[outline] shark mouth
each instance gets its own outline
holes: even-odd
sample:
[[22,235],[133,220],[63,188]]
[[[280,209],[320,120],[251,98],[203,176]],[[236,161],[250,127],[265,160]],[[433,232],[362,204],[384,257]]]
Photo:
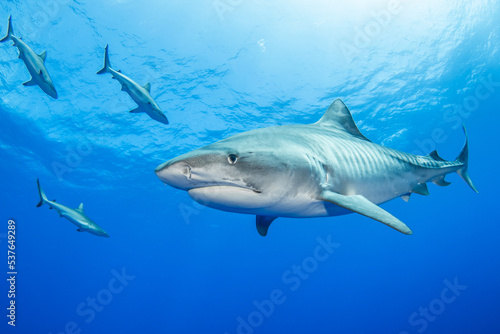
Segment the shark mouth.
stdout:
[[212,185],[208,185],[196,187],[194,187],[188,190],[188,192],[194,190],[208,188],[205,190],[208,190],[212,188],[216,191],[220,188],[220,189],[225,188],[233,188],[245,190],[249,190],[253,192],[259,194],[263,192],[250,186],[247,186],[241,185],[234,183],[230,182],[226,183],[222,182],[217,184]]
[[231,185],[215,185],[213,186],[208,186],[192,188],[187,191],[190,197],[197,202],[203,205],[220,210],[232,212],[240,212],[243,210],[252,210],[261,208],[267,206],[269,200],[261,195],[261,191],[254,189]]

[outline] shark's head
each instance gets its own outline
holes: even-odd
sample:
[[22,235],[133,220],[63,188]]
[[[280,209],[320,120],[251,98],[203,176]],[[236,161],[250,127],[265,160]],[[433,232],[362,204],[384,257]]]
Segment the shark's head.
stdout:
[[57,99],[58,95],[53,83],[49,75],[46,71],[41,71],[40,74],[39,86],[45,93],[55,99]]
[[94,235],[104,237],[110,237],[110,235],[102,229],[102,228],[87,217],[83,218],[85,219],[80,219],[79,222],[82,230],[86,231]]
[[298,192],[302,181],[308,179],[303,177],[303,173],[310,173],[308,163],[300,158],[300,152],[293,152],[289,145],[280,149],[282,138],[278,137],[273,137],[261,130],[256,130],[237,135],[182,155],[158,166],[155,171],[157,175],[164,183],[176,188],[187,191],[190,196],[201,204],[221,210],[246,213],[253,213],[257,210],[264,208],[274,201]]
[[110,237],[110,235],[101,228],[99,226],[95,225],[90,227],[89,227],[87,231],[92,234],[103,237]]
[[151,117],[161,123],[165,124],[169,124],[169,122],[167,118],[161,109],[156,102],[152,101],[151,105],[153,112]]

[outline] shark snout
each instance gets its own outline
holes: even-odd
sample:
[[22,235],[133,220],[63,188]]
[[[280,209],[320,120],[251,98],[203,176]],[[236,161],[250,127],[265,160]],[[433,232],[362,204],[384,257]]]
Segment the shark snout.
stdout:
[[108,233],[101,229],[97,230],[95,230],[90,233],[94,234],[98,236],[105,237],[110,237],[110,235]]
[[190,189],[193,185],[192,178],[192,167],[187,163],[183,161],[169,161],[162,164],[155,169],[155,173],[164,183],[176,188],[184,190]]
[[58,95],[56,90],[52,82],[53,81],[43,81],[41,85],[40,86],[45,93],[51,97],[55,99],[58,99]]

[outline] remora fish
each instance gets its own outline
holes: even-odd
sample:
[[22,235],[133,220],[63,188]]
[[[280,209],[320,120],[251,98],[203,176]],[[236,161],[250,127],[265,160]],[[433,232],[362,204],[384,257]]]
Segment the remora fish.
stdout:
[[128,77],[123,74],[119,71],[112,69],[109,59],[108,50],[108,44],[105,48],[104,67],[96,73],[101,74],[108,72],[111,73],[113,78],[117,80],[122,86],[121,90],[126,91],[138,106],[137,108],[130,111],[132,113],[138,113],[145,112],[153,119],[164,124],[169,124],[168,120],[158,105],[150,94],[150,85],[149,81],[145,86],[141,86]]
[[25,64],[32,78],[23,84],[25,86],[30,86],[37,85],[48,95],[57,100],[58,96],[55,87],[45,66],[46,51],[43,51],[39,56],[23,41],[19,38],[13,35],[13,32],[11,16],[9,16],[8,22],[7,35],[0,40],[0,42],[4,42],[8,40],[12,40],[19,51],[19,58],[21,58]]
[[304,125],[289,125],[253,130],[236,135],[177,157],[157,167],[155,172],[162,181],[171,186],[186,191],[195,201],[212,208],[232,212],[256,215],[257,230],[262,236],[266,235],[270,224],[278,217],[314,217],[335,216],[355,212],[381,222],[405,234],[413,234],[409,227],[378,205],[398,197],[408,200],[412,193],[429,195],[426,182],[432,182],[440,186],[450,185],[445,179],[446,174],[457,172],[473,190],[477,191],[468,174],[468,148],[467,133],[465,145],[455,161],[444,161],[435,150],[427,156],[409,154],[375,144],[362,135],[344,103],[338,98],[331,105],[321,119],[316,123]]
[[60,217],[63,217],[67,219],[78,227],[77,232],[88,232],[95,235],[105,237],[109,237],[109,235],[100,227],[84,214],[83,203],[81,203],[77,209],[72,209],[56,202],[55,200],[53,201],[48,200],[44,192],[41,187],[38,178],[37,180],[37,184],[40,197],[40,201],[37,205],[38,208],[44,204],[49,204],[49,209],[53,209],[59,213]]

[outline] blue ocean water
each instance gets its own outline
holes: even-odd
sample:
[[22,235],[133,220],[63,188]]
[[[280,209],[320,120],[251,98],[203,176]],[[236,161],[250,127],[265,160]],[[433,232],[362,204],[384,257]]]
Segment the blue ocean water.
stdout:
[[[69,0],[14,1],[0,2],[0,36],[6,33],[8,15],[12,15],[14,30],[37,53],[47,50],[46,66],[58,90],[59,100],[53,100],[36,87],[22,86],[30,77],[11,42],[0,44],[0,189],[1,217],[0,244],[2,263],[0,333],[383,333],[499,333],[500,263],[499,216],[496,210],[500,89],[500,3],[488,0],[459,1],[359,0],[349,2],[313,1],[211,0],[207,1]],[[276,220],[265,239],[257,234],[253,216],[228,213],[199,206],[184,192],[163,185],[153,172],[160,163],[186,152],[246,130],[278,125],[312,123],[319,119],[334,98],[343,98],[363,134],[375,142],[407,152],[426,154],[437,148],[445,159],[454,159],[463,145],[462,123],[466,123],[470,140],[470,174],[480,193],[475,195],[457,175],[447,177],[454,184],[444,188],[430,185],[430,197],[414,195],[408,204],[397,199],[382,206],[411,227],[415,234],[406,236],[358,214],[329,218]],[[104,45],[109,44],[112,65],[142,85],[151,82],[151,94],[169,117],[170,125],[159,124],[146,115],[127,112],[137,106],[110,75],[95,75],[102,66]],[[76,227],[44,206],[38,209],[37,177],[49,198],[75,208],[83,201],[86,214],[111,235],[109,239],[75,231]],[[7,234],[9,218],[16,222],[15,328],[9,324]]]

